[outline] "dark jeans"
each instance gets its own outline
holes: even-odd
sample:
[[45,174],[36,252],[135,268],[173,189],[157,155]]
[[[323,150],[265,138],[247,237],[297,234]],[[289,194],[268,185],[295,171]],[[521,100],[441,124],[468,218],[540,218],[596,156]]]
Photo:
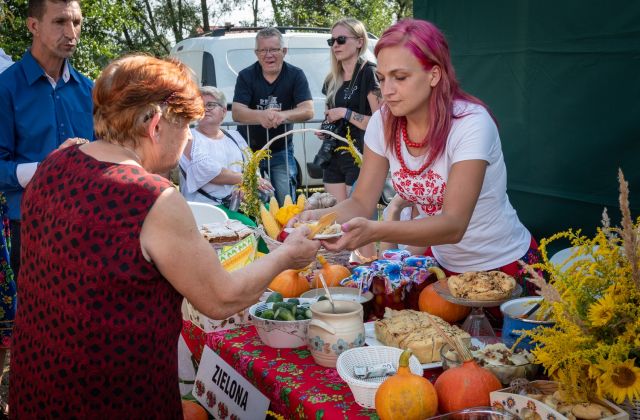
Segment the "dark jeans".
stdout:
[[14,274],[14,278],[16,282],[18,281],[20,266],[20,242],[21,244],[20,235],[20,228],[21,224],[19,220],[11,220],[10,223],[11,238],[11,242],[10,265],[13,270]]

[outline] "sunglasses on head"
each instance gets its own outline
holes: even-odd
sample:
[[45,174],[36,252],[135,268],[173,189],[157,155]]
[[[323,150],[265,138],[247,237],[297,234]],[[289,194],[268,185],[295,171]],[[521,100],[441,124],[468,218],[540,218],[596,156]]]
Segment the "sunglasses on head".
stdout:
[[329,46],[333,46],[336,41],[338,44],[339,45],[344,45],[346,42],[348,38],[358,39],[356,38],[358,37],[343,36],[339,36],[337,37],[333,37],[328,39],[327,42]]

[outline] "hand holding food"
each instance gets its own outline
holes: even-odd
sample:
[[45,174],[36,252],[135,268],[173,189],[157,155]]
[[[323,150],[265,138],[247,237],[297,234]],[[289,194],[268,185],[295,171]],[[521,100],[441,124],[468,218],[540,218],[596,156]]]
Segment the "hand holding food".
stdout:
[[305,227],[301,227],[301,228],[294,230],[286,239],[282,246],[277,249],[286,252],[291,262],[289,267],[298,268],[303,268],[313,262],[321,244],[317,241],[310,240],[306,237],[309,233],[309,229]]
[[362,217],[356,217],[341,225],[341,227],[343,234],[339,239],[331,242],[323,241],[323,246],[328,250],[337,252],[345,249],[349,250],[353,250],[359,247],[367,244],[373,242],[372,236],[374,236],[374,222]]

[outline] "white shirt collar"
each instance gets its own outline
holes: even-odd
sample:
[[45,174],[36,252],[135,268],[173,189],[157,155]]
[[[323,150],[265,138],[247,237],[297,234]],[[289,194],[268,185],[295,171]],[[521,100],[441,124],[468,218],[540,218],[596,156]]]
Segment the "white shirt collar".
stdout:
[[[70,78],[70,74],[68,60],[65,59],[62,75],[62,78],[65,84],[68,82]],[[55,90],[57,83],[51,76],[50,76],[45,72],[45,75],[47,79]]]

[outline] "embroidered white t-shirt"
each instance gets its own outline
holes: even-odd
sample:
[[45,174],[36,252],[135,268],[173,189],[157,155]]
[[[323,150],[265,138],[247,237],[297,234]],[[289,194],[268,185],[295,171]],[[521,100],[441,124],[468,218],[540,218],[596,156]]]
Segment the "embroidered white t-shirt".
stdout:
[[[416,204],[421,215],[427,217],[441,213],[449,173],[453,164],[466,160],[484,160],[488,162],[485,177],[477,203],[465,234],[459,243],[433,246],[432,250],[435,257],[444,268],[454,272],[477,271],[494,269],[510,263],[524,256],[529,248],[531,235],[518,218],[515,210],[510,203],[506,192],[507,176],[497,127],[484,107],[463,101],[456,101],[454,108],[455,115],[466,115],[453,120],[444,153],[419,175],[413,176],[403,170],[393,150],[387,149],[384,139],[383,121],[380,111],[376,112],[369,121],[365,136],[365,144],[375,153],[384,157],[389,161],[392,180],[395,189],[403,198]],[[412,157],[402,141],[401,152],[407,169],[415,171],[423,165],[425,156]]]
[[242,172],[243,152],[249,146],[239,132],[235,130],[226,130],[234,138],[232,139],[225,135],[220,139],[211,139],[195,128],[191,130],[193,138],[191,145],[191,161],[183,154],[180,158],[180,165],[186,173],[186,180],[181,172],[181,192],[187,201],[205,202],[211,204],[211,200],[199,193],[198,189],[202,188],[207,193],[216,198],[221,199],[229,195],[235,187],[234,185],[221,185],[210,183],[212,179],[219,175],[224,168],[237,172]]

